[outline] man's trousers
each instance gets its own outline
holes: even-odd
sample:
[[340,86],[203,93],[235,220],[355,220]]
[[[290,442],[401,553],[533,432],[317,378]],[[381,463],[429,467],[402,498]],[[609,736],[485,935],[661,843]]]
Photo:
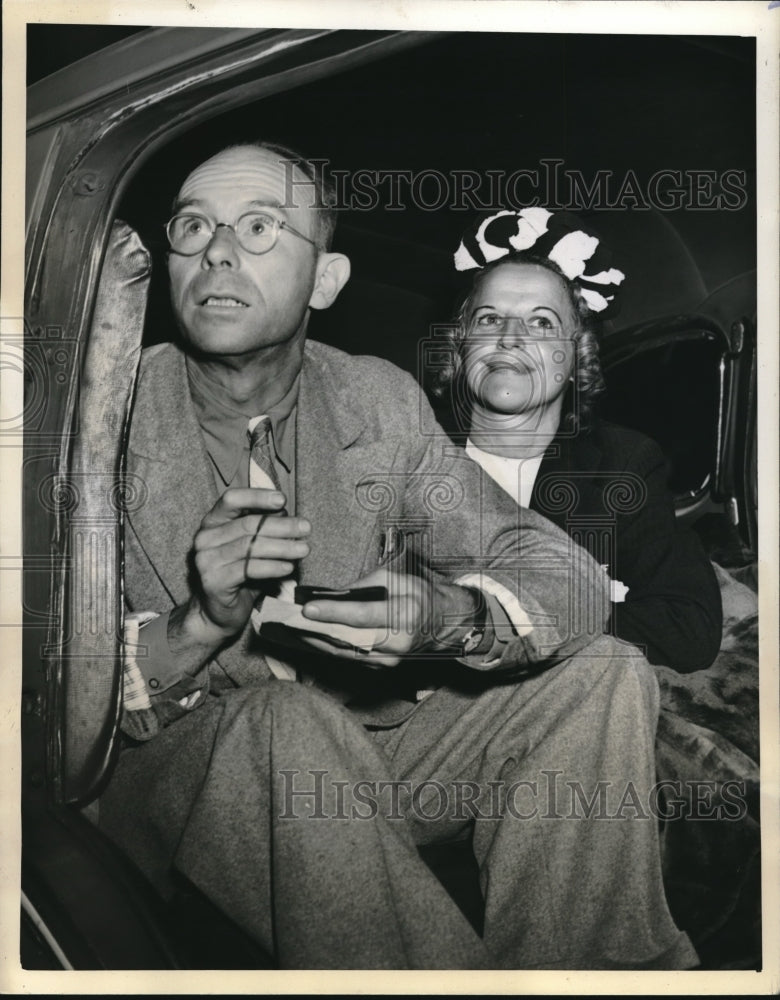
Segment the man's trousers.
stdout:
[[[633,649],[604,636],[573,657],[533,678],[468,693],[442,687],[420,702],[406,721],[388,728],[365,728],[348,709],[315,689],[278,680],[213,696],[147,743],[124,751],[100,806],[100,824],[163,893],[174,866],[255,939],[284,968],[680,969],[698,961],[689,940],[671,921],[662,886],[654,792],[654,739],[658,710],[657,681],[647,662]],[[480,938],[419,856],[417,846],[470,835],[479,868],[485,907],[484,936]]]

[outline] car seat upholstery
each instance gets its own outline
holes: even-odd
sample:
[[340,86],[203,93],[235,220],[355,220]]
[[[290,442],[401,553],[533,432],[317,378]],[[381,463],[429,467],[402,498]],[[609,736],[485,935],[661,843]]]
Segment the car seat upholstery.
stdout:
[[94,798],[107,776],[116,747],[121,700],[121,609],[122,517],[128,506],[143,502],[144,483],[129,482],[124,475],[124,443],[140,352],[151,264],[150,257],[136,233],[122,221],[113,223],[98,284],[89,335],[86,339],[68,472],[59,485],[66,493],[69,566],[64,613],[66,639],[60,663],[61,712],[54,722],[61,751],[61,792],[64,802],[83,804]]

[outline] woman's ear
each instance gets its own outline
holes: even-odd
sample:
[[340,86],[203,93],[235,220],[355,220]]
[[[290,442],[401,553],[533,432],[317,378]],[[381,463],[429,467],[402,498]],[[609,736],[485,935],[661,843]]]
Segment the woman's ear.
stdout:
[[314,309],[326,309],[333,303],[350,276],[351,266],[349,259],[345,255],[338,253],[321,253],[317,261],[315,282],[314,289],[309,301],[309,306]]

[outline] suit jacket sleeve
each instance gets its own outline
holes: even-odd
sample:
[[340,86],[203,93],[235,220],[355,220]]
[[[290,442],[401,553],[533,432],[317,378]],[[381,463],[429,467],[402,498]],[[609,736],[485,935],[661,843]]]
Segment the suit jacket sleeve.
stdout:
[[630,468],[645,482],[646,499],[637,512],[620,517],[616,539],[614,576],[630,587],[625,602],[613,605],[612,625],[617,636],[642,648],[650,662],[669,666],[680,672],[690,672],[708,667],[717,655],[721,638],[722,618],[720,594],[714,571],[695,533],[677,526],[672,500],[667,487],[667,467],[662,452],[652,440],[643,437],[639,448],[631,455]]
[[[169,653],[167,638],[168,617],[174,603],[154,575],[130,525],[125,525],[125,581],[136,596],[136,603],[125,593],[125,618],[123,683],[124,693],[120,729],[135,741],[145,741],[152,738],[165,726],[191,711],[201,704],[210,687],[210,660],[192,675],[186,675],[174,665]],[[136,620],[139,616],[147,621],[139,630]]]
[[[447,440],[415,383],[411,379],[404,411],[416,419],[409,431],[410,440],[422,441],[408,482],[405,513],[411,521],[425,524],[429,537],[424,541],[433,568],[451,580],[482,575],[489,589],[493,580],[516,597],[526,623],[504,631],[504,650],[498,662],[469,659],[469,667],[522,674],[528,667],[570,655],[603,633],[609,612],[608,577],[592,557],[554,524],[536,512],[518,507],[463,451]],[[420,434],[417,416],[432,429],[427,438]]]

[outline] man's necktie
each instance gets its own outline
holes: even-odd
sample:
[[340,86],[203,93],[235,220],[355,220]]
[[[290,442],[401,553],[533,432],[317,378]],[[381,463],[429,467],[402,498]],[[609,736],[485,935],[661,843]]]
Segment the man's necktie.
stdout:
[[[249,487],[281,490],[279,478],[273,463],[271,432],[271,420],[266,414],[250,419],[248,426],[250,440]],[[296,681],[297,677],[296,670],[266,652],[265,657],[270,669],[279,679]],[[295,576],[279,581],[277,598],[290,602],[294,601]],[[273,516],[285,516],[288,512],[284,509]],[[263,599],[262,595],[258,601],[258,606]]]
[[271,434],[271,419],[266,415],[261,415],[249,421],[248,429],[250,440],[249,486],[255,488],[275,489],[281,491],[278,475],[273,464]]

